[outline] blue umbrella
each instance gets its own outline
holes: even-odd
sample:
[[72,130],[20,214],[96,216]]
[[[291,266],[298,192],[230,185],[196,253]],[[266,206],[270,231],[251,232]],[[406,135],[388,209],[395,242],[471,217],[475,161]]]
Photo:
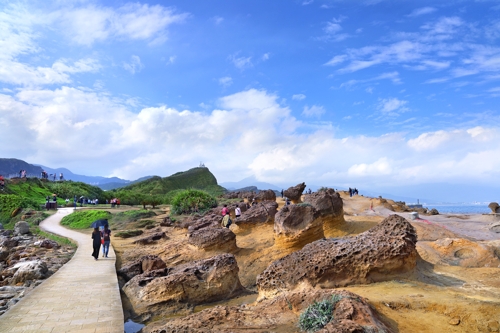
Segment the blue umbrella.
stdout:
[[106,226],[109,226],[108,220],[106,219],[100,219],[95,221],[91,224],[92,229],[93,228],[98,228]]

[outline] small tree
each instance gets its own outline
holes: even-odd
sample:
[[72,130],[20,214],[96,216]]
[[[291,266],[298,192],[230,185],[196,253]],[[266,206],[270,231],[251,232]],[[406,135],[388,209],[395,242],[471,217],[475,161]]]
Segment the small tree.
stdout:
[[215,198],[203,191],[190,189],[191,190],[186,190],[179,193],[172,199],[172,212],[175,214],[189,214],[189,213],[205,211],[209,209],[217,206],[217,202]]

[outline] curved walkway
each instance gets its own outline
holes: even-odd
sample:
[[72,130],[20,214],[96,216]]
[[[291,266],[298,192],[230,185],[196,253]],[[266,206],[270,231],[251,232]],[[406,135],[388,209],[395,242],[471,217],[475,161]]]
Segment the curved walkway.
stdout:
[[118,333],[124,333],[124,319],[118,283],[115,268],[115,253],[111,246],[108,258],[100,258],[96,262],[92,256],[92,243],[91,236],[64,228],[59,223],[64,216],[70,214],[74,209],[69,209],[59,209],[57,213],[48,218],[41,223],[42,229],[75,240],[78,244],[78,248],[73,258],[48,279],[32,291],[8,311],[0,317],[0,332],[46,332],[57,333],[61,332]]

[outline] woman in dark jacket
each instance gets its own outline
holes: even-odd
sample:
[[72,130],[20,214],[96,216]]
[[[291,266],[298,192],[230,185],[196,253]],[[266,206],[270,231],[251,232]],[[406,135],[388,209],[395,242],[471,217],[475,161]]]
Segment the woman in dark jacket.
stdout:
[[94,231],[92,232],[93,246],[93,251],[92,256],[96,259],[94,260],[98,260],[99,252],[101,244],[101,234],[98,228],[94,228]]

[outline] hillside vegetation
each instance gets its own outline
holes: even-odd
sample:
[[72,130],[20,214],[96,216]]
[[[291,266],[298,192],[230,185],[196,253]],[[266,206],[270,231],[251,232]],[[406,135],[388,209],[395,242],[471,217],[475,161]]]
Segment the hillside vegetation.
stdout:
[[134,191],[141,194],[150,195],[164,195],[174,190],[187,189],[194,189],[203,190],[208,193],[215,196],[221,195],[225,192],[224,188],[218,185],[215,176],[210,172],[208,168],[202,167],[197,167],[184,172],[179,172],[167,177],[163,177],[155,176],[144,181],[126,186],[119,190]]

